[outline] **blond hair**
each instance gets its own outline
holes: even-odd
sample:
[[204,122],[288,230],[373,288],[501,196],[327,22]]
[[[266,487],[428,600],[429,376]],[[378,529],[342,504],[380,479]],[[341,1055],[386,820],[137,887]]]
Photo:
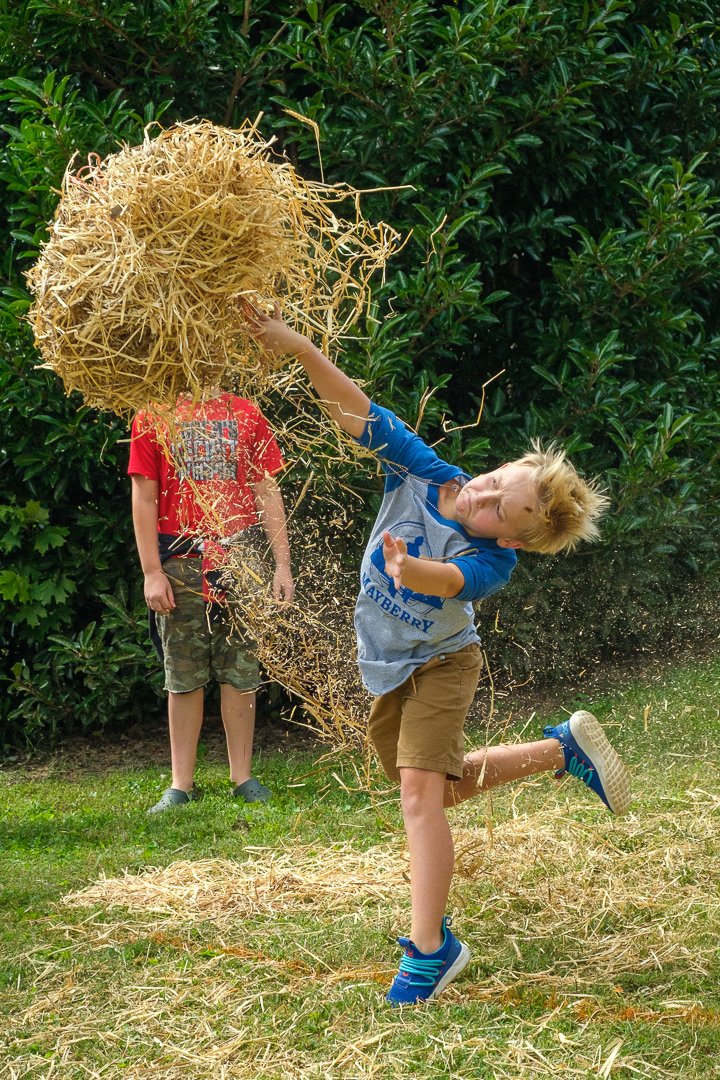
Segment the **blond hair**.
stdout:
[[599,537],[598,521],[608,507],[610,500],[597,480],[586,481],[580,477],[563,450],[553,443],[544,449],[539,440],[532,440],[532,449],[515,462],[532,468],[531,479],[537,493],[537,506],[531,522],[515,539],[520,540],[527,550],[545,554],[553,554],[563,551],[572,551],[581,540],[592,541]]

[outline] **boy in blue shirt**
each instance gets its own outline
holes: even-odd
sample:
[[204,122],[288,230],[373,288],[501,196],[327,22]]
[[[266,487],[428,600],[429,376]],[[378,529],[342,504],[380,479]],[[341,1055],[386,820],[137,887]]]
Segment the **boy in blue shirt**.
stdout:
[[412,923],[409,937],[398,939],[405,952],[386,999],[393,1005],[413,1004],[438,996],[469,962],[470,950],[453,935],[445,913],[454,866],[453,843],[445,809],[500,784],[546,771],[570,772],[586,783],[615,814],[625,812],[630,800],[628,773],[593,715],[580,710],[537,742],[495,746],[465,753],[463,724],[477,687],[483,661],[471,603],[498,590],[510,580],[518,548],[553,554],[598,536],[597,521],[608,503],[595,484],[583,481],[561,451],[536,447],[522,458],[473,478],[443,460],[391,412],[375,404],[308,339],[283,323],[278,307],[270,317],[246,305],[249,327],[266,350],[276,356],[293,355],[300,361],[333,420],[363,446],[377,454],[386,475],[384,498],[363,558],[355,618],[359,663],[364,684],[374,696],[368,730],[388,777],[400,781],[402,810],[410,857]]

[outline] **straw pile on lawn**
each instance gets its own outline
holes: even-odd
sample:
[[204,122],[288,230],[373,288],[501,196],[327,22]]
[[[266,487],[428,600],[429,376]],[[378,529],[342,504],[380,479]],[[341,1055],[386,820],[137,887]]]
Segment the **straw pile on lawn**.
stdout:
[[[467,803],[452,814],[458,866],[450,904],[462,910],[463,930],[489,969],[457,983],[457,994],[468,999],[506,998],[510,1002],[536,985],[549,994],[593,995],[626,976],[674,965],[708,974],[717,947],[711,929],[719,924],[720,899],[712,886],[713,863],[697,856],[706,844],[709,854],[717,849],[718,797],[701,790],[690,791],[682,806],[614,819],[576,814],[583,795],[570,777],[559,788],[545,777],[526,782],[510,796],[522,800],[521,788],[548,793],[540,810],[495,823],[491,833],[475,825],[483,800]],[[230,932],[234,943],[260,940],[273,926],[263,920],[310,912],[334,925],[347,916],[401,930],[407,920],[407,855],[400,837],[362,851],[346,841],[323,849],[245,847],[243,862],[223,860],[184,861],[100,880],[64,898],[67,905],[97,908],[98,925],[128,929],[130,924],[110,911],[126,908],[147,932],[168,929],[186,935],[205,924],[212,940]]]
[[[50,238],[27,279],[35,301],[29,316],[43,361],[61,377],[67,391],[78,390],[88,404],[126,415],[155,402],[172,406],[182,392],[198,396],[232,369],[240,381],[258,374],[260,348],[245,329],[239,302],[245,296],[256,302],[282,301],[286,314],[328,347],[344,333],[367,301],[369,276],[384,263],[396,244],[396,233],[381,224],[373,228],[361,215],[355,190],[303,181],[288,162],[276,156],[251,122],[234,131],[202,121],[177,125],[134,147],[127,146],[103,160],[92,154],[84,167],[68,166]],[[351,210],[348,221],[334,212],[341,202]]]

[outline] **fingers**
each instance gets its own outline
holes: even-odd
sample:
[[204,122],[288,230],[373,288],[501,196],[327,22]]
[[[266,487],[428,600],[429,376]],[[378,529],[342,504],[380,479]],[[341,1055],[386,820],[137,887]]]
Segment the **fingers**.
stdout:
[[242,296],[240,299],[240,306],[246,314],[260,320],[262,313],[252,302],[248,297]]
[[267,321],[267,317],[249,300],[245,297],[240,298],[240,306],[244,316],[251,330],[257,332],[261,330],[263,321]]
[[166,615],[171,614],[174,606],[163,602],[151,601],[146,600],[148,608],[159,615]]
[[402,580],[406,562],[407,546],[404,540],[399,537],[394,539],[388,531],[383,531],[383,554],[387,573],[390,575],[396,588],[401,588]]
[[272,320],[281,321],[282,317],[280,304],[276,299],[273,303],[273,313],[271,315],[257,306],[245,295],[240,298],[240,305],[248,322],[257,329],[261,327]]
[[173,611],[176,605],[172,588],[169,582],[167,582],[165,594],[161,597],[161,601],[164,607],[167,611]]
[[401,537],[393,538],[387,530],[383,532],[383,545],[393,554],[398,554],[405,555],[407,552],[407,546],[405,542]]

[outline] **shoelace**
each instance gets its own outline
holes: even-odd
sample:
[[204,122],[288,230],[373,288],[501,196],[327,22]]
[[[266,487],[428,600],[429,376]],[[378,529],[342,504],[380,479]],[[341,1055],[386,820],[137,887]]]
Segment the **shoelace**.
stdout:
[[430,985],[435,982],[446,959],[431,959],[411,957],[406,955],[401,962],[400,967],[400,973],[416,976],[415,981],[423,981]]
[[567,771],[573,776],[580,780],[588,786],[591,784],[594,776],[594,769],[585,765],[577,756],[573,756],[567,766]]

